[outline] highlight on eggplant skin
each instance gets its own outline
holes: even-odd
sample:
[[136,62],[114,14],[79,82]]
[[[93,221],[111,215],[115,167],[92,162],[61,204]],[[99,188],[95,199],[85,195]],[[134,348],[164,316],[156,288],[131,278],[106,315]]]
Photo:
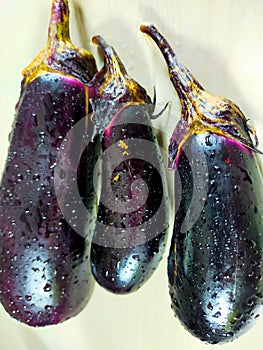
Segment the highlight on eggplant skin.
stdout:
[[[212,95],[205,91],[189,70],[180,63],[169,44],[153,25],[141,25],[141,31],[147,34],[156,42],[166,61],[171,79],[182,105],[181,118],[172,135],[169,149],[171,168],[179,172],[182,191],[178,190],[178,184],[175,180],[175,197],[180,199],[179,207],[175,215],[174,227],[168,260],[168,272],[170,296],[175,314],[189,332],[203,341],[214,344],[232,341],[250,327],[262,312],[263,286],[262,278],[263,272],[262,262],[263,258],[263,187],[262,175],[258,158],[257,141],[254,129],[247,125],[247,120],[238,107],[232,102],[224,98]],[[208,190],[205,198],[198,198],[200,189],[206,186]],[[192,207],[191,203],[195,195],[200,201],[200,208]],[[251,140],[251,135],[255,137],[255,142]],[[199,169],[195,173],[192,169]],[[201,214],[195,216],[196,211]]]
[[[57,202],[54,185],[54,169],[56,165],[56,158],[61,142],[69,130],[88,113],[88,92],[87,83],[97,70],[94,58],[88,51],[74,47],[69,38],[69,15],[68,2],[64,0],[53,0],[47,46],[23,72],[24,77],[21,88],[21,94],[16,107],[16,114],[5,169],[2,176],[0,192],[0,298],[3,306],[10,316],[30,326],[42,326],[59,323],[79,313],[87,303],[93,291],[94,281],[89,264],[90,246],[85,239],[75,232],[64,218]],[[97,153],[96,148],[90,145],[82,157],[78,168],[79,183],[86,186],[80,190],[83,199],[91,208],[95,208],[95,191],[87,179],[92,180],[92,164],[96,162]],[[71,179],[68,179],[68,185],[64,199],[65,207],[69,201],[79,200],[71,195]],[[66,146],[78,157],[77,150],[80,143],[79,136],[75,135],[73,143]],[[66,177],[67,173],[61,173],[61,177]],[[86,132],[92,132],[89,125]],[[83,219],[75,216],[76,221]],[[94,228],[82,228],[88,231]]]
[[[122,294],[133,292],[142,286],[151,276],[161,259],[164,251],[168,229],[168,215],[167,188],[163,162],[154,129],[151,125],[151,117],[154,108],[150,98],[145,91],[136,81],[129,77],[115,50],[105,42],[101,36],[95,36],[92,41],[98,45],[104,57],[104,66],[89,83],[91,102],[95,111],[93,120],[101,137],[102,151],[104,155],[115,146],[111,154],[105,156],[102,161],[102,186],[96,226],[91,249],[91,261],[92,271],[97,282],[110,292]],[[105,201],[112,190],[115,197],[112,203],[108,206]],[[135,202],[146,196],[145,200],[137,206]],[[136,186],[136,181],[143,182],[146,186]],[[120,161],[115,164],[113,160],[119,157]],[[125,209],[134,206],[130,211]],[[158,211],[158,220],[155,215]],[[145,230],[140,227],[147,226]]]

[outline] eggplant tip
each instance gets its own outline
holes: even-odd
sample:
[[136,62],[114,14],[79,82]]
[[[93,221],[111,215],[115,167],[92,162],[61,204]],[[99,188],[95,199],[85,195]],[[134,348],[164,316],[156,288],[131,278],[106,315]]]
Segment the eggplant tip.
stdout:
[[140,27],[140,31],[144,32],[144,30],[145,30],[151,25],[149,23],[145,22],[141,24]]
[[98,35],[95,36],[93,36],[92,39],[92,43],[96,44],[97,46],[101,37]]
[[161,34],[155,25],[147,23],[144,23],[140,25],[140,31],[150,36],[154,41],[156,36],[157,39],[157,36],[159,40],[163,38]]
[[105,41],[103,37],[99,35],[96,35],[92,37],[92,43],[98,45],[102,53],[105,57],[111,56],[113,54],[112,52],[113,50],[111,46]]

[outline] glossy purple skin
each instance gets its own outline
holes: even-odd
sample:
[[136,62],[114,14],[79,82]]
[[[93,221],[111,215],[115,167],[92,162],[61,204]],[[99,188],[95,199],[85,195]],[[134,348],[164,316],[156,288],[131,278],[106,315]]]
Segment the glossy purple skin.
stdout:
[[[160,152],[156,137],[154,128],[150,126],[150,114],[143,105],[127,105],[114,121],[112,125],[105,129],[102,139],[102,151],[106,150],[113,145],[117,145],[122,141],[135,140],[134,145],[127,148],[127,152],[132,155],[132,159],[125,159],[116,166],[112,172],[111,166],[112,158],[106,158],[102,164],[102,181],[101,200],[98,210],[98,221],[105,224],[104,229],[97,224],[91,249],[91,262],[93,275],[98,283],[109,291],[121,294],[133,292],[139,289],[151,276],[157,267],[164,253],[168,229],[168,214],[169,210],[165,175]],[[143,189],[139,191],[139,196],[147,195],[145,202],[137,210],[127,213],[105,206],[103,197],[108,196],[107,181],[106,176],[111,177],[111,189],[118,200],[122,200],[129,205],[136,199],[136,189],[131,187],[135,180],[142,180],[147,184],[149,193],[145,193]],[[122,245],[119,229],[132,229],[129,233],[125,233],[123,247],[114,246],[115,239]],[[142,223],[148,223],[145,231],[138,228]],[[140,141],[149,141],[150,149],[145,147]],[[140,159],[134,156],[139,151]],[[123,123],[116,123],[119,119],[123,120]],[[108,226],[113,230],[109,233]],[[159,217],[155,216],[158,211]],[[154,166],[154,159],[157,165]]]
[[[231,341],[245,331],[262,312],[263,290],[263,220],[263,194],[261,170],[255,153],[239,143],[215,134],[201,134],[190,136],[177,160],[177,167],[180,177],[175,177],[175,198],[180,198],[179,208],[176,213],[172,241],[168,261],[169,285],[173,311],[190,333],[202,340],[213,344]],[[207,192],[204,204],[199,192],[194,188],[203,188],[207,185]],[[192,213],[187,220],[187,229],[183,229],[186,217],[188,212]],[[201,211],[197,204],[193,207],[191,203],[193,199],[201,206]],[[207,169],[200,163],[200,159],[205,159]],[[195,217],[194,212],[200,213]],[[192,169],[199,169],[197,173]]]
[[[0,287],[2,305],[10,315],[20,321],[32,326],[43,326],[63,321],[79,313],[87,303],[93,290],[94,280],[91,273],[89,261],[90,248],[85,239],[75,232],[65,220],[58,205],[54,187],[54,170],[58,149],[67,132],[75,123],[86,115],[86,97],[84,84],[76,79],[53,73],[40,76],[27,85],[22,91],[16,111],[16,117],[13,127],[6,165],[3,173],[0,191]],[[92,176],[92,165],[96,160],[95,148],[90,147],[83,156],[77,173],[85,178],[85,188],[81,189],[82,199],[93,208],[95,197],[93,186],[88,183]],[[77,200],[71,193],[71,179],[68,179],[68,187],[65,192],[64,203]],[[69,149],[79,144],[79,136],[75,135],[74,143],[68,145]]]

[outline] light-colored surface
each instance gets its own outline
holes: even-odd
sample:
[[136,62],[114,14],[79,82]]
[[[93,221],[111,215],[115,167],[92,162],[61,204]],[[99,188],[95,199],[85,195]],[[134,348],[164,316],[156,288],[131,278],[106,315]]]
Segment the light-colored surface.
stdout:
[[[164,115],[156,123],[170,134],[178,119],[179,107],[177,97],[169,81],[165,64],[157,48],[139,32],[139,25],[144,21],[154,23],[168,39],[181,59],[208,90],[231,99],[236,102],[258,132],[261,148],[263,150],[263,115],[262,111],[263,55],[263,26],[262,22],[263,4],[262,0],[148,0],[140,1],[78,0],[85,15],[86,30],[89,37],[99,33],[115,47],[131,76],[138,80],[152,94],[155,85],[159,107],[172,100],[169,121]],[[172,349],[189,350],[215,349],[219,346],[205,345],[187,333],[172,314],[168,293],[165,257],[151,280],[136,293],[126,296],[114,296],[97,286],[89,304],[80,315],[61,325],[38,329],[33,329],[20,324],[8,316],[1,307],[0,311],[0,350],[87,350],[168,350]],[[19,96],[21,71],[45,45],[51,0],[0,0],[0,45],[1,49],[0,62],[0,98],[1,114],[0,143],[0,163],[2,171],[8,148],[8,138],[14,114],[14,108]],[[221,349],[241,350],[246,349],[261,350],[263,346],[263,317],[251,330],[233,343],[220,346]],[[74,43],[78,46],[82,43],[76,23],[75,12],[71,2],[71,32]],[[87,42],[94,55],[98,58],[97,48]]]

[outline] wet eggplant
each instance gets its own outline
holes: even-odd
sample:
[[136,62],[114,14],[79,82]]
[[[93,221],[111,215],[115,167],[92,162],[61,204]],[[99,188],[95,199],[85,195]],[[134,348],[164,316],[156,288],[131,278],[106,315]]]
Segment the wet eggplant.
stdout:
[[[57,154],[63,139],[76,123],[84,118],[88,113],[88,89],[87,84],[97,71],[95,61],[92,55],[84,49],[78,49],[71,43],[69,33],[69,15],[68,2],[64,0],[53,0],[47,46],[24,71],[20,97],[16,107],[16,114],[10,139],[8,156],[2,177],[0,193],[0,297],[2,305],[9,314],[16,319],[31,326],[44,326],[61,322],[79,313],[90,299],[94,284],[89,262],[90,246],[84,237],[92,227],[83,227],[83,235],[78,234],[65,219],[57,201],[54,179],[54,169],[56,168]],[[78,152],[81,142],[79,135],[73,133],[73,141],[67,143],[68,154],[80,159],[79,168],[74,170],[79,177],[79,184],[83,186],[80,190],[82,198],[75,197],[71,192],[71,178],[67,179],[67,187],[61,189],[65,207],[75,201],[83,201],[90,210],[95,210],[95,192],[88,180],[92,178],[93,165],[97,156],[95,144],[90,144],[81,156]],[[91,124],[87,119],[85,123],[87,133]],[[67,170],[59,175],[64,179],[67,175]],[[75,216],[74,220],[81,222],[82,218]]]
[[[207,93],[186,67],[181,64],[166,40],[153,25],[141,25],[141,31],[147,34],[156,42],[166,61],[171,79],[182,104],[181,117],[170,140],[169,155],[171,168],[180,175],[175,182],[175,196],[178,200],[178,209],[175,214],[173,234],[168,260],[168,270],[169,286],[173,311],[188,331],[200,339],[213,344],[231,341],[244,332],[262,312],[263,272],[262,262],[263,252],[263,185],[259,161],[255,131],[247,124],[247,120],[238,107],[228,99]],[[180,178],[181,184],[177,185]]]
[[104,57],[104,65],[89,84],[91,100],[95,111],[93,121],[101,138],[102,155],[102,186],[96,226],[91,247],[91,263],[93,275],[99,284],[111,292],[122,294],[135,291],[152,275],[163,255],[168,228],[168,210],[166,181],[161,153],[158,145],[155,131],[151,124],[151,119],[154,107],[145,90],[135,81],[129,77],[115,50],[104,41],[99,35],[92,39],[98,46]]

